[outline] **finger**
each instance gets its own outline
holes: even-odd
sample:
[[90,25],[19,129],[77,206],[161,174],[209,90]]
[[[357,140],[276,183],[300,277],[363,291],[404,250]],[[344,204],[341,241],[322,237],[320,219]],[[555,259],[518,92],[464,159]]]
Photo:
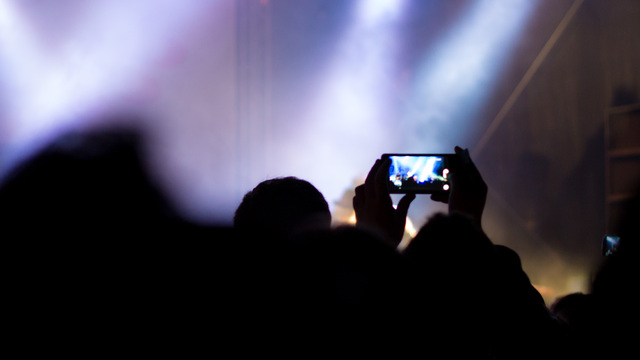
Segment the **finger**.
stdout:
[[458,146],[454,146],[455,153],[457,160],[456,168],[454,172],[462,175],[468,178],[474,175],[472,170],[473,164],[471,161],[469,154],[468,149],[464,149]]
[[438,202],[447,203],[449,202],[450,192],[436,192],[438,193],[433,193],[431,196],[431,200]]
[[480,184],[484,184],[484,181],[480,173],[475,164],[469,156],[469,163],[468,170],[469,174],[474,180]]
[[377,170],[375,176],[375,191],[378,196],[388,196],[388,190],[387,186],[388,176],[388,170],[391,163],[391,159],[386,159],[383,161],[381,161],[380,165]]
[[381,159],[377,159],[371,168],[365,180],[365,185],[372,184],[373,184],[376,172],[380,165],[382,160]]
[[375,179],[378,168],[379,169],[381,161],[379,158],[374,164],[370,170],[365,180],[365,196],[369,199],[374,199],[375,195]]
[[456,154],[460,154],[463,166],[461,172],[466,177],[465,181],[467,181],[475,186],[482,187],[487,187],[479,171],[470,156],[468,149],[462,149],[456,145]]
[[397,208],[397,212],[398,216],[402,218],[406,218],[411,202],[416,198],[416,194],[410,193],[402,197],[399,202]]
[[457,193],[463,191],[468,191],[469,183],[469,178],[468,173],[456,173],[450,174],[449,178],[450,186],[450,193]]
[[355,194],[352,201],[354,210],[357,212],[365,206],[365,185],[361,185],[355,188]]
[[468,149],[464,149],[458,146],[455,146],[454,150],[457,157],[462,168],[466,168],[469,164],[470,162],[470,158]]

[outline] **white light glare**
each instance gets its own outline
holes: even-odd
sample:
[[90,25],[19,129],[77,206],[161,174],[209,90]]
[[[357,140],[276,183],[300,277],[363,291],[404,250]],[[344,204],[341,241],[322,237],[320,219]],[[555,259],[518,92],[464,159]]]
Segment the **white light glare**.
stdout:
[[360,1],[357,13],[358,17],[357,21],[361,24],[364,25],[376,23],[382,20],[397,18],[401,13],[404,7],[405,0],[367,0],[365,1]]
[[[390,115],[388,89],[393,87],[395,63],[399,43],[396,23],[401,20],[405,6],[405,0],[358,0],[352,9],[353,18],[335,48],[334,55],[322,76],[323,82],[317,86],[317,94],[313,97],[303,126],[299,131],[300,137],[297,144],[291,144],[296,149],[306,149],[306,151],[286,151],[293,157],[290,162],[296,173],[310,181],[320,189],[331,204],[341,198],[346,190],[353,187],[353,180],[361,176],[362,168],[381,153],[388,136],[384,130]],[[317,139],[332,139],[328,143]],[[317,160],[311,165],[308,158]],[[342,174],[338,178],[333,174]],[[354,148],[355,138],[358,142]]]

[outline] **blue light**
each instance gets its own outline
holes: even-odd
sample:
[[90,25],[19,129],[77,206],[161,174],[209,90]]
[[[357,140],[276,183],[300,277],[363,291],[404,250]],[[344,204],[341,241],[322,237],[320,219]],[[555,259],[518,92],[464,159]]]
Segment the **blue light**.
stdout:
[[466,16],[462,17],[458,25],[451,29],[449,33],[443,37],[436,47],[424,55],[413,82],[411,94],[407,104],[404,120],[412,124],[427,123],[434,131],[430,133],[431,139],[425,139],[422,133],[420,143],[439,144],[438,129],[444,127],[453,119],[467,118],[471,121],[475,121],[474,114],[489,94],[494,80],[498,78],[500,70],[534,6],[536,2],[528,0],[482,0],[474,3]]

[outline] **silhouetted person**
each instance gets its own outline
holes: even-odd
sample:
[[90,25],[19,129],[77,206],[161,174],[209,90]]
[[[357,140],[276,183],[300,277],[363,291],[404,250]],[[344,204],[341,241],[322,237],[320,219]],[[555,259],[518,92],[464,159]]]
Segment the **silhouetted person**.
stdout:
[[[450,174],[451,189],[448,194],[432,195],[433,200],[449,203],[449,214],[435,214],[420,230],[416,236],[401,253],[410,260],[415,276],[415,298],[420,300],[405,308],[414,323],[409,327],[418,329],[417,334],[412,334],[407,344],[419,344],[426,338],[431,340],[424,354],[444,358],[531,359],[564,356],[568,344],[563,326],[549,313],[542,298],[532,285],[522,269],[518,255],[509,248],[494,245],[481,229],[481,221],[487,193],[487,187],[466,150],[455,147],[457,165]],[[359,226],[373,229],[384,236],[391,245],[398,244],[408,208],[415,195],[409,194],[402,198],[396,209],[392,205],[385,183],[388,164],[378,160],[372,168],[364,184],[356,189],[354,208]]]
[[117,234],[119,238],[130,236],[129,231],[139,230],[152,231],[154,227],[177,218],[166,198],[149,175],[142,159],[140,134],[132,129],[124,128],[109,128],[66,134],[60,137],[10,172],[4,180],[0,188],[0,217],[5,227],[10,226],[23,233],[36,233],[48,237],[58,234],[65,237],[74,236],[89,238]]
[[20,347],[44,349],[48,352],[81,353],[104,351],[119,353],[135,348],[146,353],[155,349],[165,354],[169,346],[204,336],[213,337],[212,329],[224,328],[224,334],[232,334],[233,324],[228,317],[234,313],[234,251],[224,245],[233,242],[234,233],[228,228],[208,228],[194,225],[180,218],[148,173],[141,154],[141,134],[131,128],[104,128],[66,134],[56,139],[12,170],[0,184],[0,220],[7,257],[3,263],[7,272],[4,300],[14,319],[6,319],[7,326],[24,342]]
[[640,280],[640,190],[623,208],[619,234],[620,242],[613,252],[602,252],[605,257],[596,271],[588,293],[572,293],[559,298],[552,304],[551,310],[571,331],[576,357],[588,359],[624,359],[632,357],[638,352],[637,338],[640,334],[637,329],[637,325],[640,321],[639,300],[637,285]]
[[[291,245],[295,250],[291,259],[283,261],[287,264],[286,271],[266,282],[270,285],[267,301],[259,304],[254,296],[253,305],[263,306],[268,320],[263,334],[277,343],[284,339],[293,347],[302,347],[304,351],[321,352],[325,354],[334,354],[338,351],[362,355],[373,355],[382,350],[392,350],[396,356],[401,353],[405,334],[406,314],[401,310],[414,300],[410,295],[408,285],[411,271],[402,255],[372,233],[349,225],[303,232],[292,238]],[[272,266],[278,267],[284,262],[277,261]],[[280,324],[277,329],[271,328],[274,323]]]
[[261,236],[278,237],[288,237],[304,231],[329,228],[331,224],[331,215],[328,204],[320,191],[308,181],[289,176],[271,179],[262,182],[244,196],[234,215],[234,227],[244,233],[255,233]]
[[640,333],[637,326],[640,321],[640,296],[638,292],[638,285],[640,281],[640,191],[637,191],[635,196],[626,204],[620,224],[620,242],[615,252],[605,258],[594,277],[590,294],[592,310],[586,319],[578,319],[574,322],[575,326],[586,325],[580,335],[588,335],[583,338],[583,346],[592,354],[597,354],[600,358],[615,359],[623,359],[638,353],[639,346],[637,340]]
[[[406,280],[410,273],[405,259],[382,239],[367,231],[350,226],[331,227],[331,217],[328,205],[321,193],[309,182],[293,177],[269,179],[259,184],[244,197],[235,214],[234,225],[245,236],[243,256],[250,268],[255,269],[252,276],[248,276],[246,304],[264,338],[278,344],[287,339],[286,349],[304,344],[305,350],[312,349],[334,352],[347,348],[361,354],[384,348],[397,348],[403,339],[403,333],[389,329],[402,329],[405,317],[398,309],[411,300],[407,292]],[[281,325],[274,329],[273,324]]]
[[594,309],[593,298],[590,294],[586,294],[578,292],[569,294],[556,299],[550,306],[550,311],[562,322],[569,328],[567,330],[574,339],[589,335],[584,331],[593,331],[594,322],[593,313]]

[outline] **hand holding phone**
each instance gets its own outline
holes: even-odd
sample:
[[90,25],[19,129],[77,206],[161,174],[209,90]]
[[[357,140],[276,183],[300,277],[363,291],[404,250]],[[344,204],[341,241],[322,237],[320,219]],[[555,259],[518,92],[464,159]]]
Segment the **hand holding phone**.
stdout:
[[372,230],[377,233],[392,246],[397,247],[402,240],[404,234],[408,210],[411,203],[415,198],[415,194],[410,193],[401,198],[396,208],[394,207],[386,182],[388,177],[389,159],[377,159],[368,174],[364,184],[356,187],[353,202],[356,218],[356,226]]
[[620,236],[605,235],[603,238],[601,247],[603,256],[608,256],[613,254],[617,251],[620,241]]
[[[487,193],[487,187],[479,172],[471,160],[468,151],[456,146],[454,154],[385,154],[377,160],[369,172],[364,184],[356,187],[353,205],[356,215],[356,225],[375,229],[396,246],[402,241],[409,206],[418,194],[431,194],[431,200],[448,203],[450,212],[460,212],[470,215],[480,226]],[[405,193],[394,208],[390,193]]]
[[454,154],[383,154],[382,159],[390,161],[388,169],[386,182],[389,193],[426,194],[431,194],[432,200],[449,204],[449,212],[461,212],[472,216],[476,222],[480,225],[488,189],[478,170],[471,159],[468,150],[456,146]]

